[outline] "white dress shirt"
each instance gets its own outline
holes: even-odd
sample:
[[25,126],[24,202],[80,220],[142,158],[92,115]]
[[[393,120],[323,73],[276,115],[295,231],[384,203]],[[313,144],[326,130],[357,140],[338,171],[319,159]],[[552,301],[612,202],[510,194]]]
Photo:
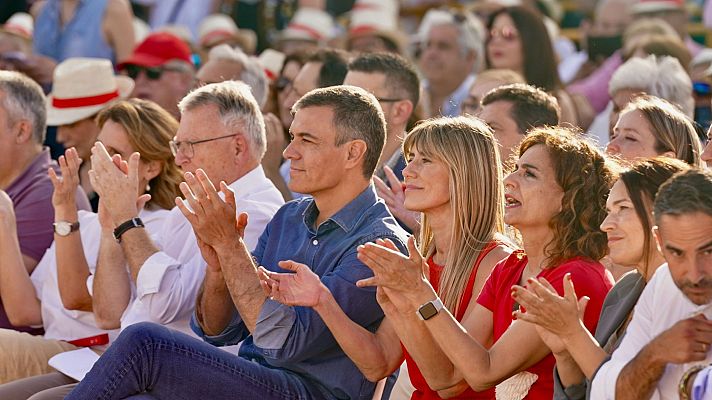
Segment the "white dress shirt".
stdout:
[[[678,289],[673,280],[667,264],[663,264],[656,272],[642,293],[635,307],[632,320],[626,330],[625,335],[620,345],[613,353],[611,359],[600,367],[592,381],[591,399],[615,399],[616,382],[622,369],[638,354],[641,349],[655,338],[681,320],[703,313],[708,319],[712,319],[712,308],[710,304],[701,306],[695,305]],[[678,399],[678,384],[684,372],[694,365],[701,364],[708,365],[712,360],[709,352],[705,361],[686,364],[668,364],[663,375],[657,385],[651,399]]]
[[[48,339],[64,340],[68,341],[93,336],[107,332],[97,327],[93,313],[89,312],[69,310],[64,308],[59,292],[56,253],[56,242],[53,242],[42,258],[30,277],[35,289],[37,298],[41,301],[41,312],[45,333],[44,337]],[[95,271],[99,251],[101,228],[97,214],[85,211],[79,211],[78,218],[83,249],[91,275]],[[170,211],[160,209],[158,210],[142,210],[139,214],[145,225],[148,232],[156,232],[160,231],[163,221]],[[118,330],[108,331],[111,341],[118,335]]]
[[[189,324],[194,308],[196,297],[204,277],[206,264],[200,253],[191,225],[176,206],[170,213],[155,243],[160,251],[148,258],[142,266],[137,277],[134,297],[121,318],[121,329],[138,322],[147,321],[158,323],[194,336]],[[265,175],[262,167],[259,166],[228,186],[235,191],[237,211],[247,213],[249,218],[244,237],[245,242],[249,249],[253,250],[266,225],[284,202],[280,193]]]

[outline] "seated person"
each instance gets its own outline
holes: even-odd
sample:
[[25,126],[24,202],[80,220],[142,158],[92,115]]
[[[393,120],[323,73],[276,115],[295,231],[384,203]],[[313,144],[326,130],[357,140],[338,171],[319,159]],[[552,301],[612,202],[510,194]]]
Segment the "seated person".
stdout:
[[[56,353],[75,349],[79,346],[71,342],[105,333],[92,314],[91,298],[86,288],[86,279],[96,267],[101,239],[100,215],[77,209],[76,202],[81,160],[76,149],[70,148],[59,160],[62,176],[50,169],[49,176],[54,186],[52,201],[55,213],[55,240],[31,275],[19,263],[4,263],[0,284],[10,319],[33,325],[44,325],[45,337],[36,337],[7,330],[0,330],[0,345],[4,356],[0,362],[0,383],[53,371],[46,363]],[[146,193],[152,198],[141,202],[146,204],[141,213],[149,230],[157,231],[178,192],[179,172],[173,161],[167,142],[177,128],[177,121],[155,104],[140,100],[118,103],[100,114],[99,123],[102,129],[98,139],[114,154],[118,154],[127,159],[134,152],[144,153],[138,169],[138,194]],[[106,115],[134,112],[145,128],[128,129],[128,124],[107,119]],[[82,304],[70,304],[62,294],[73,290],[87,293]],[[78,311],[65,310],[65,304]],[[151,188],[148,192],[144,191],[150,181]],[[4,391],[0,385],[0,395]],[[158,151],[162,144],[163,152]],[[101,344],[108,342],[107,337]]]
[[[0,123],[3,127],[0,148],[0,221],[3,234],[0,237],[0,256],[5,264],[19,267],[26,278],[32,272],[52,242],[52,224],[54,220],[54,211],[52,207],[52,184],[47,174],[48,169],[60,170],[58,165],[51,160],[49,149],[43,147],[46,125],[45,97],[40,86],[19,72],[0,71]],[[0,328],[21,330],[39,334],[42,330],[27,328],[27,321],[9,319],[2,305],[5,295],[1,289],[2,295],[0,302]],[[89,202],[81,189],[77,189],[81,195],[76,195],[76,205],[79,209],[90,210]]]
[[429,332],[446,357],[439,386],[432,389],[442,390],[464,378],[474,391],[482,391],[497,386],[496,391],[512,398],[551,399],[553,392],[552,370],[555,362],[550,350],[537,334],[535,325],[512,319],[512,312],[520,305],[510,296],[512,287],[540,276],[549,279],[559,292],[563,292],[564,278],[568,273],[581,288],[577,294],[591,298],[584,320],[589,329],[595,328],[604,298],[613,283],[609,273],[598,261],[606,253],[606,236],[598,228],[605,215],[605,198],[613,180],[613,172],[602,153],[567,129],[558,127],[532,129],[521,144],[516,169],[504,179],[505,201],[504,222],[518,229],[522,237],[523,251],[516,251],[495,266],[470,314],[461,325],[448,309],[442,307],[442,301],[430,282],[419,273],[406,274],[383,266],[376,257],[366,264],[374,270],[375,278],[361,284],[377,285],[379,290],[384,291],[397,311],[397,318],[411,318],[416,311],[422,316],[421,326]]
[[[196,332],[215,345],[242,343],[237,356],[156,325],[140,324],[127,328],[67,399],[105,398],[118,399],[141,393],[164,398],[180,397],[221,399],[368,398],[373,395],[375,384],[369,383],[344,353],[319,315],[310,308],[285,306],[268,298],[263,292],[256,271],[257,264],[276,272],[295,263],[308,264],[335,296],[351,319],[374,331],[384,317],[372,289],[357,288],[355,282],[370,276],[368,268],[357,259],[357,246],[380,238],[393,240],[404,250],[405,234],[376,196],[371,180],[385,140],[385,120],[374,96],[362,89],[346,86],[311,90],[294,105],[295,117],[290,129],[293,139],[283,154],[292,161],[290,190],[307,193],[312,196],[284,205],[265,229],[254,252],[250,253],[240,236],[247,223],[245,213],[235,222],[235,206],[232,192],[221,182],[222,200],[204,172],[186,174],[187,185],[181,185],[189,206],[178,204],[193,227],[208,267],[202,289],[197,299],[194,326]],[[115,374],[119,365],[128,374]]]
[[[420,250],[416,249],[413,237],[409,243],[410,258],[388,251],[377,253],[374,258],[363,256],[362,260],[368,263],[382,257],[384,266],[400,273],[429,270],[428,280],[443,297],[445,306],[461,320],[470,315],[480,291],[495,264],[512,253],[503,236],[504,191],[501,166],[496,149],[497,145],[490,129],[480,121],[464,117],[432,119],[418,125],[404,138],[403,151],[409,161],[403,172],[405,179],[405,206],[410,210],[422,212]],[[494,390],[476,393],[462,380],[444,383],[440,381],[444,375],[442,359],[447,359],[414,313],[406,318],[399,318],[388,300],[387,290],[377,296],[386,316],[376,332],[372,333],[348,318],[329,290],[306,265],[297,264],[289,268],[295,274],[277,273],[261,270],[261,277],[273,298],[287,305],[312,307],[323,319],[343,349],[368,379],[375,382],[391,374],[405,358],[411,381],[415,388],[412,399],[473,398],[492,399]],[[450,386],[440,392],[430,388],[438,386]]]
[[563,298],[554,292],[544,280],[532,282],[529,289],[519,286],[515,287],[516,298],[527,312],[517,312],[517,318],[538,325],[538,333],[552,351],[557,361],[554,377],[555,399],[585,399],[590,381],[599,367],[619,344],[625,333],[633,307],[647,283],[664,260],[656,248],[651,229],[653,225],[652,205],[659,187],[677,172],[689,169],[688,165],[679,160],[664,158],[644,160],[622,173],[612,188],[607,201],[608,215],[601,225],[609,240],[609,257],[613,263],[635,269],[622,277],[607,295],[595,334],[591,336],[579,320],[580,307],[570,280],[565,281],[565,286],[568,290]]
[[677,174],[660,187],[653,208],[655,223],[654,233],[658,247],[667,262],[657,270],[643,291],[635,307],[624,338],[609,360],[599,368],[592,383],[591,398],[609,399],[672,398],[689,398],[689,389],[696,380],[696,373],[712,361],[709,350],[712,342],[712,327],[710,305],[712,297],[712,255],[710,239],[712,235],[712,172],[693,168]]

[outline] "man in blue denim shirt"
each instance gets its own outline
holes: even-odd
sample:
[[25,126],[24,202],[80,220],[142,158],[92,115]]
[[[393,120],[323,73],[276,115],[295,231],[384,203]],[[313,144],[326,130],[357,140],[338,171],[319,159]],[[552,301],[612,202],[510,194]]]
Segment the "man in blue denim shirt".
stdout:
[[235,224],[231,192],[221,183],[225,201],[221,200],[212,184],[200,170],[194,175],[187,174],[182,189],[190,206],[179,205],[193,226],[208,269],[196,306],[193,329],[208,342],[220,346],[242,342],[238,357],[157,325],[142,324],[126,329],[67,399],[118,399],[145,392],[158,398],[333,399],[370,399],[376,385],[368,382],[343,352],[322,320],[312,308],[285,306],[269,299],[262,289],[255,271],[258,264],[272,271],[283,272],[277,262],[291,260],[308,265],[322,280],[351,319],[373,332],[384,318],[373,289],[356,287],[355,282],[373,274],[357,257],[357,246],[380,238],[390,238],[403,250],[406,237],[384,205],[376,196],[370,180],[384,144],[385,123],[376,99],[365,91],[354,87],[338,86],[311,91],[294,106],[296,114],[290,130],[294,139],[283,153],[292,162],[290,189],[313,196],[288,203],[279,210],[261,236],[252,258],[239,236],[246,223],[244,213]]

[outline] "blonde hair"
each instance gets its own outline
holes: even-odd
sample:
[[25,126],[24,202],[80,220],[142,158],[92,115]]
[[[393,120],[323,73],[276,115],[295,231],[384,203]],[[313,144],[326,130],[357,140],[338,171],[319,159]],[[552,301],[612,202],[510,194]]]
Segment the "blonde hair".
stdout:
[[655,139],[655,149],[659,154],[669,151],[673,152],[676,158],[696,167],[702,167],[704,163],[701,158],[703,148],[692,121],[676,106],[664,99],[648,95],[637,96],[621,110],[621,115],[630,111],[639,111],[649,124]]
[[172,209],[175,203],[175,198],[180,194],[179,185],[182,180],[182,175],[175,162],[168,143],[174,136],[178,128],[178,123],[174,117],[154,102],[140,99],[134,98],[127,100],[122,100],[106,108],[99,113],[96,120],[100,128],[109,120],[121,125],[127,134],[128,140],[134,150],[140,153],[142,162],[158,161],[162,167],[160,173],[149,182],[151,199],[148,204],[157,206],[164,209]]
[[[424,121],[415,127],[404,139],[403,152],[407,157],[413,149],[430,158],[438,160],[447,166],[449,173],[449,194],[452,212],[451,239],[445,264],[440,281],[438,293],[446,307],[456,314],[473,268],[482,249],[500,233],[504,231],[503,215],[504,211],[504,192],[500,159],[496,141],[490,128],[480,120],[463,117],[454,118],[437,118]],[[435,251],[433,233],[427,217],[423,214],[420,239],[420,251],[429,258]]]

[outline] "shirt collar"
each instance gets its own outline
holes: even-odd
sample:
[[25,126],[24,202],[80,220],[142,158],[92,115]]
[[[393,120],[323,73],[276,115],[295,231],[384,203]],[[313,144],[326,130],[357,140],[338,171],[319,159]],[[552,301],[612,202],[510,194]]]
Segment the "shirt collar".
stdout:
[[[364,215],[366,209],[370,207],[377,202],[377,198],[374,185],[369,184],[367,188],[345,206],[325,221],[322,225],[329,221],[331,221],[339,226],[343,230],[348,233]],[[311,230],[318,216],[319,211],[313,199],[310,199],[310,203],[303,213],[303,219],[306,226]]]
[[236,200],[242,199],[253,193],[255,188],[263,185],[267,179],[263,169],[261,165],[258,166],[241,177],[228,185],[235,193]]

